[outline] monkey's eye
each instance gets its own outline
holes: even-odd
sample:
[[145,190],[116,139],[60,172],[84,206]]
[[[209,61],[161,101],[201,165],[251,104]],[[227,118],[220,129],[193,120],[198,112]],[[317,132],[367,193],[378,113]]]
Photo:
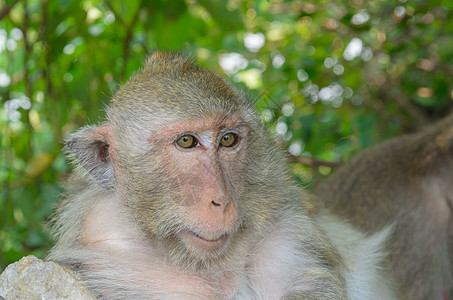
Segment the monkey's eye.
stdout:
[[194,136],[190,135],[185,135],[183,136],[182,136],[176,141],[177,145],[181,147],[182,148],[192,148],[198,145],[198,141]]
[[238,140],[238,136],[234,133],[232,133],[230,132],[221,137],[220,142],[221,145],[225,147],[232,147],[236,144]]

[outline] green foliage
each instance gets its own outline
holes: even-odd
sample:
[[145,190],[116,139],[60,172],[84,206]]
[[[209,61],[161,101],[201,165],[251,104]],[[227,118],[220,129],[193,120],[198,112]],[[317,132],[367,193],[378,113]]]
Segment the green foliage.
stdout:
[[304,185],[310,185],[318,176],[330,173],[330,165],[321,162],[337,162],[348,158],[357,152],[392,136],[420,128],[446,113],[452,104],[453,46],[451,42],[453,2],[446,0],[389,1],[375,0],[300,1],[264,0],[177,0],[121,1],[28,0],[2,2],[0,22],[0,170],[0,268],[30,252],[42,258],[50,246],[49,235],[44,227],[62,190],[60,183],[71,170],[60,151],[63,138],[84,124],[102,121],[102,109],[118,86],[140,67],[144,57],[154,48],[183,49],[186,53],[196,56],[202,65],[227,76],[240,87],[247,88],[256,102],[263,119],[293,155],[314,159],[312,165],[293,164],[295,177]]

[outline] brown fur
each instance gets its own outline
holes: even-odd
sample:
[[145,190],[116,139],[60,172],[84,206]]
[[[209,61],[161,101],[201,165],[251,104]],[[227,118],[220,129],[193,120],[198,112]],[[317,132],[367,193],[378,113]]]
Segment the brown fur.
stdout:
[[[379,268],[383,256],[380,246],[388,234],[388,229],[370,238],[323,212],[315,215],[307,212],[303,203],[310,196],[294,184],[283,156],[268,133],[259,122],[252,103],[245,95],[216,75],[194,64],[192,60],[177,54],[159,51],[152,54],[141,71],[131,78],[114,96],[103,126],[83,128],[68,140],[65,148],[79,166],[68,185],[68,193],[57,213],[54,227],[57,243],[51,252],[49,258],[79,270],[97,295],[104,298],[190,299],[392,299],[392,291]],[[176,140],[189,133],[199,141],[196,147],[187,149],[177,146]],[[218,140],[227,133],[233,133],[239,140],[233,147],[221,147]]]
[[355,225],[370,233],[377,231],[396,221],[395,233],[389,242],[390,260],[400,291],[400,299],[443,299],[442,293],[453,299],[453,176],[453,115],[419,133],[396,138],[367,150],[353,158],[319,185],[317,191],[324,201],[327,208],[350,220]]

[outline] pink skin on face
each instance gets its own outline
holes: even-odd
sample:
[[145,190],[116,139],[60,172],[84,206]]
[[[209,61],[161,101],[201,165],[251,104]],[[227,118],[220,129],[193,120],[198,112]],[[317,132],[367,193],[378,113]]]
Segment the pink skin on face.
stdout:
[[[162,129],[160,136],[162,143],[162,152],[167,154],[167,162],[171,167],[180,190],[184,202],[181,207],[185,225],[187,223],[187,229],[181,232],[181,238],[194,247],[206,250],[214,250],[223,246],[228,239],[228,234],[234,230],[238,219],[237,205],[234,198],[237,193],[233,188],[235,179],[229,174],[241,174],[240,170],[245,168],[243,163],[245,154],[244,150],[249,130],[238,117],[223,118],[219,115],[199,120],[189,121],[179,121],[171,124]],[[185,148],[178,145],[177,140],[184,135],[189,135],[197,141],[195,147]],[[220,139],[231,132],[237,141],[233,146],[229,147],[222,146]]]

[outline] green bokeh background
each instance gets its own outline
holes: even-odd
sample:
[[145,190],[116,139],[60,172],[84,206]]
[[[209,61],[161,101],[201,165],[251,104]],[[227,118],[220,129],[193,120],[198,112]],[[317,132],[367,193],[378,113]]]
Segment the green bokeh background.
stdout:
[[29,253],[43,258],[51,245],[49,233],[45,226],[62,190],[60,183],[71,171],[61,151],[61,143],[66,136],[84,124],[95,124],[103,119],[103,108],[115,90],[141,65],[146,54],[155,49],[180,49],[196,58],[200,64],[223,75],[242,88],[248,89],[251,97],[256,100],[262,119],[276,135],[283,148],[288,149],[294,161],[302,158],[305,163],[291,163],[295,177],[301,184],[310,188],[315,182],[332,171],[332,167],[364,149],[391,137],[421,129],[450,112],[453,95],[453,0],[404,0],[396,1],[374,0],[300,1],[240,0],[130,0],[126,1],[24,0],[1,0],[0,5],[0,269]]

